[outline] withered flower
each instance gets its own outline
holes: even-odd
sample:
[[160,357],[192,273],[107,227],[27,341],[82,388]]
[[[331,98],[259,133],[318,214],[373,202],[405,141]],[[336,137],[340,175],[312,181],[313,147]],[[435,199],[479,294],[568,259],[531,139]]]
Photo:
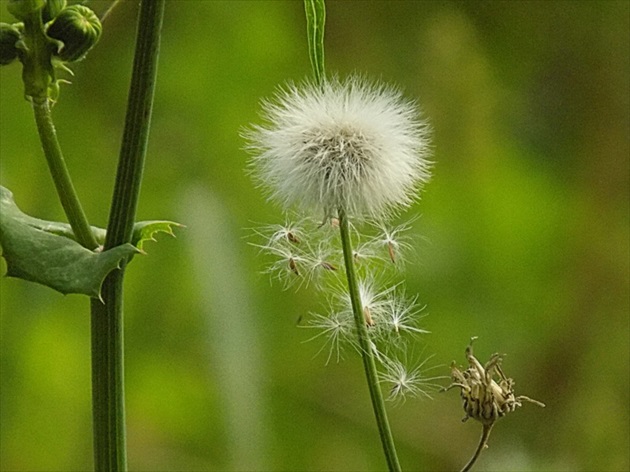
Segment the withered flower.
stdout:
[[501,368],[502,356],[497,353],[493,354],[488,362],[484,366],[474,357],[472,344],[476,337],[472,337],[470,343],[465,351],[469,367],[463,371],[458,368],[453,361],[451,368],[451,376],[453,383],[442,390],[446,391],[459,386],[465,413],[464,422],[471,418],[481,421],[483,427],[480,443],[469,463],[463,468],[462,472],[470,470],[476,461],[481,451],[486,447],[491,428],[496,420],[519,407],[526,401],[544,407],[543,403],[522,395],[516,396],[514,392],[514,381],[506,376]]

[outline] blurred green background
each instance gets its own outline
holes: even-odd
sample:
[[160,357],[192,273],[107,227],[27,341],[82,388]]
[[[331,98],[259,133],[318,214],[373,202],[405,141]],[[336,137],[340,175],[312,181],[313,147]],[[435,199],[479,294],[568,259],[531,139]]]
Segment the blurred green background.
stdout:
[[[408,289],[427,305],[423,326],[431,331],[416,347],[447,375],[451,359],[463,363],[469,336],[478,335],[476,353],[483,360],[496,351],[508,353],[503,370],[517,381],[516,391],[546,402],[545,411],[529,404],[498,423],[477,470],[502,471],[621,471],[629,469],[629,252],[630,2],[327,1],[326,67],[342,76],[357,71],[400,85],[408,97],[417,98],[434,129],[435,173],[421,200],[402,217],[421,216],[413,225],[417,253],[405,272]],[[172,219],[188,226],[174,239],[163,236],[130,266],[126,283],[126,376],[129,464],[136,471],[253,470],[381,470],[385,468],[358,357],[326,366],[318,341],[304,343],[314,333],[296,328],[298,319],[324,302],[310,290],[284,291],[261,273],[268,261],[246,242],[253,226],[282,221],[281,209],[263,198],[246,173],[247,158],[239,132],[258,118],[259,98],[272,95],[277,85],[309,76],[303,7],[300,1],[178,1],[167,4],[152,131],[138,218]],[[0,406],[0,470],[5,471],[78,471],[91,469],[89,301],[18,280],[1,279]],[[121,133],[133,51],[136,2],[121,2],[105,23],[102,40],[85,61],[75,65],[72,86],[64,86],[53,114],[69,166],[92,225],[106,225]],[[0,69],[0,183],[12,190],[21,209],[40,218],[64,220],[41,151],[29,105],[23,98],[19,64]],[[403,468],[407,470],[455,470],[469,460],[481,429],[473,421],[462,425],[459,396],[452,391],[429,400],[410,400],[389,410]],[[0,20],[11,21],[2,0]],[[93,8],[103,12],[108,2],[94,1]]]

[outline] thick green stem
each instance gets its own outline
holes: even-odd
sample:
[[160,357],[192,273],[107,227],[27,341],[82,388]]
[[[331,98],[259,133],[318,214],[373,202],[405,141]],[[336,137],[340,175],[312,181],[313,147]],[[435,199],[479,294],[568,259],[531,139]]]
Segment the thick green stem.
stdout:
[[397,455],[390,426],[388,420],[383,396],[379,384],[374,354],[373,346],[369,336],[359,291],[358,282],[354,268],[353,253],[348,220],[344,210],[339,208],[339,224],[349,292],[352,304],[355,324],[365,372],[373,408],[386,460],[390,471],[400,471],[401,469]]
[[126,470],[126,436],[125,427],[123,343],[122,277],[119,271],[109,279],[102,289],[102,300],[91,299],[92,381],[93,435],[94,441],[94,470],[100,472]]
[[130,87],[125,125],[107,231],[105,250],[131,241],[141,183],[148,140],[157,68],[160,34],[165,0],[143,0],[141,4],[136,50]]
[[[129,94],[125,126],[105,244],[106,250],[131,241],[147,146],[157,69],[160,35],[164,10],[165,0],[143,0],[140,7],[138,30],[133,70]],[[125,267],[124,263],[120,269],[113,272],[105,279],[102,290],[102,301],[93,299],[91,304],[92,338],[92,372],[95,470],[99,472],[112,472],[123,471],[127,469],[125,431],[123,324],[123,282]]]
[[80,244],[89,249],[95,249],[98,245],[75,190],[65,163],[52,120],[49,100],[32,101],[35,119],[41,142],[50,171],[63,208],[77,240]]

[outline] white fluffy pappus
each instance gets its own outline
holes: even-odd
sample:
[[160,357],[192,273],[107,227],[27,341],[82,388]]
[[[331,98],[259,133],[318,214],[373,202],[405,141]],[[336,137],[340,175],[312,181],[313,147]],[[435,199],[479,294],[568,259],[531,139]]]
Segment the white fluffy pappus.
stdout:
[[404,99],[398,90],[387,85],[371,82],[360,76],[352,76],[342,81],[334,78],[319,85],[309,82],[281,89],[272,100],[263,101],[262,115],[268,124],[261,126],[255,126],[245,133],[249,150],[252,154],[251,169],[258,181],[267,188],[271,196],[288,208],[295,206],[305,209],[323,211],[326,217],[334,216],[340,208],[354,217],[383,218],[415,201],[421,187],[430,177],[428,126],[421,118],[413,102]]

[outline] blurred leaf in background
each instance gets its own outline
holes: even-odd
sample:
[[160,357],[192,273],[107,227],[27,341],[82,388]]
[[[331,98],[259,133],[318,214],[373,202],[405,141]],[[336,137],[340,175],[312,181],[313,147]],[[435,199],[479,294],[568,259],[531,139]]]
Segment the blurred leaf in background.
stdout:
[[[497,424],[487,453],[480,458],[479,470],[629,470],[630,163],[630,4],[624,1],[470,2],[406,1],[337,2],[328,0],[326,49],[328,68],[343,76],[356,70],[400,85],[408,97],[417,98],[434,129],[436,173],[421,202],[409,211],[423,215],[415,224],[417,257],[407,268],[408,289],[428,305],[425,323],[432,332],[424,349],[447,368],[474,334],[479,358],[506,351],[505,367],[518,381],[517,389],[547,403],[545,411],[523,408]],[[128,273],[126,295],[126,366],[130,470],[380,470],[383,466],[357,357],[327,366],[309,332],[295,328],[298,317],[320,307],[310,291],[284,292],[261,273],[266,263],[246,241],[249,227],[282,221],[280,210],[267,202],[245,172],[247,158],[239,132],[257,118],[259,98],[272,94],[277,85],[309,76],[303,5],[292,1],[205,1],[171,2],[167,7],[152,131],[138,218],[166,218],[189,226],[176,238],[144,246],[149,256],[137,258]],[[16,471],[87,470],[91,468],[91,439],[88,300],[4,277],[0,287],[0,469]],[[106,225],[131,65],[136,2],[121,2],[106,20],[100,44],[74,70],[73,85],[63,87],[53,113],[68,164],[92,224]],[[26,213],[49,220],[64,220],[38,142],[30,108],[23,98],[19,66],[0,68],[0,178]],[[477,442],[478,428],[461,424],[459,398],[440,394],[432,401],[409,401],[390,410],[403,468],[410,470],[453,470],[465,463]],[[238,304],[221,298],[220,277],[238,282]],[[238,441],[239,428],[251,428],[251,450]],[[235,414],[245,403],[256,422]],[[0,21],[9,21],[4,0],[0,4]],[[108,1],[90,3],[104,11]]]

